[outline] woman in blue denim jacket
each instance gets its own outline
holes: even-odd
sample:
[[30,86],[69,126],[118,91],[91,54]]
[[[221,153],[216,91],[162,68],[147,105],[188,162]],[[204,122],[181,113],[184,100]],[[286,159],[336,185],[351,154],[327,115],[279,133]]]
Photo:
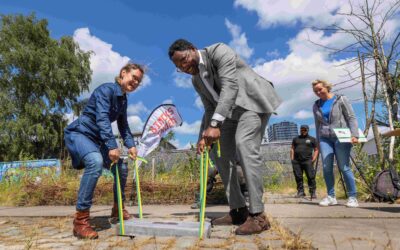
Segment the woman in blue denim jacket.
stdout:
[[[85,168],[81,179],[76,208],[77,209],[73,223],[73,234],[79,238],[87,238],[91,239],[98,238],[98,234],[91,227],[89,223],[90,208],[92,204],[93,193],[99,177],[101,176],[103,167],[108,168],[115,163],[111,170],[114,175],[114,205],[112,210],[111,217],[118,218],[115,171],[117,165],[120,175],[123,201],[125,199],[124,188],[126,184],[128,173],[128,169],[125,163],[120,158],[120,151],[115,137],[112,131],[111,123],[117,121],[118,129],[131,158],[136,159],[137,152],[133,138],[130,131],[127,119],[127,93],[134,91],[139,85],[142,80],[144,74],[144,70],[142,66],[134,63],[129,63],[120,70],[119,75],[114,83],[104,83],[94,90],[81,116],[65,128],[65,133],[64,137],[66,146],[72,158],[72,164],[74,168],[79,169]],[[129,213],[123,208],[123,219],[129,219]]]
[[[336,95],[330,92],[332,85],[324,80],[315,80],[312,85],[314,93],[320,98],[314,103],[313,110],[316,128],[317,139],[322,156],[323,162],[323,170],[324,178],[326,183],[328,196],[318,204],[322,206],[336,205],[337,201],[335,196],[334,183],[333,163],[335,156],[339,169],[343,174],[349,198],[346,204],[347,207],[358,207],[358,202],[356,198],[356,188],[354,175],[350,166],[350,154],[353,143],[358,143],[358,124],[352,106],[346,97],[342,95]],[[351,132],[351,143],[341,143],[334,133],[333,128],[349,128]]]

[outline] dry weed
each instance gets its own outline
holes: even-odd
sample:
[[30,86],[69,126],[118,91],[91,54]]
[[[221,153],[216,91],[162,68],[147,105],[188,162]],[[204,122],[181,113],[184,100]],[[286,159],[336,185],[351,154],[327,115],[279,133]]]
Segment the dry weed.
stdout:
[[302,239],[301,236],[301,229],[298,233],[294,233],[290,231],[284,227],[276,220],[272,219],[273,218],[269,215],[268,214],[268,218],[271,223],[271,227],[273,231],[277,232],[283,242],[284,246],[284,248],[289,249],[313,249],[311,241]]

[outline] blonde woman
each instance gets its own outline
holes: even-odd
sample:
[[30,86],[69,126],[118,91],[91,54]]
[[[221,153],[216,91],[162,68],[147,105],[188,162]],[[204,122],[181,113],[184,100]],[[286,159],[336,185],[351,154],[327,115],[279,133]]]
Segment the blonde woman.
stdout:
[[[122,193],[122,199],[125,200],[124,188],[126,184],[128,173],[127,165],[120,158],[120,153],[116,139],[112,132],[111,123],[117,121],[119,131],[124,141],[124,145],[128,148],[128,153],[132,158],[136,158],[137,153],[134,141],[129,128],[127,118],[127,93],[135,91],[142,80],[144,74],[144,70],[142,66],[134,63],[129,63],[120,70],[115,82],[105,83],[96,88],[92,94],[81,116],[65,129],[65,142],[72,159],[72,164],[75,169],[84,169],[83,175],[81,179],[76,208],[76,212],[73,224],[73,233],[77,238],[90,239],[98,238],[97,232],[93,230],[89,223],[89,211],[92,204],[93,195],[98,179],[101,175],[103,167],[109,168],[112,162],[117,162],[111,170],[115,177],[116,165],[120,174],[120,178]],[[114,205],[111,213],[111,217],[118,218],[116,186],[116,179],[114,179]],[[130,215],[124,207],[123,212],[124,220],[129,219]]]
[[[348,200],[346,204],[347,207],[358,207],[358,202],[356,198],[356,188],[354,175],[350,166],[350,154],[353,143],[358,143],[358,124],[352,106],[346,97],[342,95],[336,95],[331,92],[332,85],[326,81],[322,80],[315,80],[312,84],[313,92],[320,98],[315,101],[313,108],[314,117],[316,126],[316,133],[323,161],[323,173],[326,184],[328,196],[319,203],[320,206],[328,206],[337,204],[334,187],[334,183],[333,162],[335,157],[340,171],[343,173],[344,179],[348,194]],[[340,143],[333,130],[335,128],[349,128],[351,132],[351,143]]]

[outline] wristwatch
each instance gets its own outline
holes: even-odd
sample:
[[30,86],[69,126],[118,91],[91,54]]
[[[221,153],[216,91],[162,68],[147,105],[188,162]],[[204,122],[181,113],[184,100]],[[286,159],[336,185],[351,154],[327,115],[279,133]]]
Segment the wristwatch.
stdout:
[[214,119],[212,121],[211,119],[210,127],[215,128],[220,128],[222,124],[222,122]]

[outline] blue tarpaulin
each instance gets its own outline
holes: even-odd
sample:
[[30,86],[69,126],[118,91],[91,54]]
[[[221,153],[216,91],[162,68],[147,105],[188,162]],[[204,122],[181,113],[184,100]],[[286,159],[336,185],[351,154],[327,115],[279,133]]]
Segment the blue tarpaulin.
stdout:
[[32,169],[46,167],[55,167],[57,176],[61,175],[61,161],[58,159],[45,159],[41,160],[37,160],[23,161],[3,162],[0,162],[0,181],[2,181],[4,176],[9,169],[16,169],[22,167],[24,167],[28,169]]

